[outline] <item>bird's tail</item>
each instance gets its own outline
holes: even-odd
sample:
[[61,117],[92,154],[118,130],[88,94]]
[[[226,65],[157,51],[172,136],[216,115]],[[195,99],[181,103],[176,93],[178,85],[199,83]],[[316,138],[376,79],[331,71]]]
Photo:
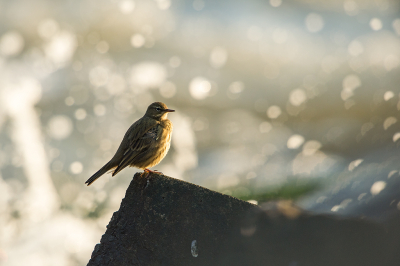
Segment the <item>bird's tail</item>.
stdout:
[[107,172],[108,171],[114,168],[108,163],[107,163],[99,170],[88,179],[85,183],[88,187],[90,185],[101,176]]

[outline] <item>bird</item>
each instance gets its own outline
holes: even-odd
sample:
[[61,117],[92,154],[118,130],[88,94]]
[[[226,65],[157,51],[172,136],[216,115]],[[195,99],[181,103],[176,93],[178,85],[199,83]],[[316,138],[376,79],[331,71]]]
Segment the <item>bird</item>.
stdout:
[[173,127],[173,125],[171,121],[167,119],[167,114],[176,110],[169,109],[163,102],[154,102],[148,106],[147,110],[143,117],[132,124],[125,134],[121,143],[115,154],[110,161],[88,179],[85,183],[88,186],[108,171],[112,172],[112,176],[114,176],[127,166],[143,169],[146,177],[149,173],[153,173],[158,171],[153,171],[147,168],[155,166],[164,158],[169,151]]

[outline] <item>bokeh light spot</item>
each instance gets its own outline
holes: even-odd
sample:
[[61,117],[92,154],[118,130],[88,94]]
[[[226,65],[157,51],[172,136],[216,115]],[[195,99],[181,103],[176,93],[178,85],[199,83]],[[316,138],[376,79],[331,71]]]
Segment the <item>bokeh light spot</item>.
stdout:
[[355,40],[351,42],[348,47],[348,52],[351,56],[355,57],[360,55],[364,52],[364,48],[361,42],[357,40]]
[[119,2],[118,6],[120,10],[123,14],[128,14],[132,13],[135,7],[135,2],[131,0],[123,0]]
[[227,94],[230,99],[237,99],[240,95],[240,94],[245,88],[244,83],[240,81],[236,81],[234,82],[233,82],[229,85]]
[[82,120],[86,118],[87,114],[86,110],[82,108],[80,108],[76,110],[75,113],[75,118],[78,120]]
[[109,44],[105,41],[100,41],[96,46],[96,50],[101,54],[103,54],[107,52],[108,52],[109,48]]
[[169,59],[169,64],[172,68],[176,68],[180,66],[181,64],[181,60],[178,56],[174,56]]
[[105,115],[106,111],[106,107],[102,104],[96,104],[94,107],[94,112],[97,116],[101,116]]
[[193,98],[198,100],[202,100],[206,98],[210,95],[211,89],[211,85],[210,81],[205,78],[201,77],[197,77],[193,79],[192,79],[189,85],[189,89],[190,93]]
[[388,177],[389,178],[390,178],[395,174],[399,172],[397,170],[393,170],[389,172]]
[[386,184],[386,182],[382,181],[378,181],[374,183],[371,187],[370,191],[372,195],[378,195],[384,188],[385,190]]
[[81,162],[77,161],[76,161],[72,163],[71,163],[70,167],[70,171],[74,174],[80,174],[83,170],[83,166]]
[[6,56],[11,56],[18,55],[22,50],[24,46],[24,40],[22,36],[19,32],[15,31],[8,31],[0,37],[0,54]]
[[164,10],[168,9],[171,5],[171,1],[169,0],[156,0],[157,5],[160,10]]
[[278,118],[281,114],[282,112],[280,107],[275,105],[271,106],[270,106],[267,111],[267,116],[272,119],[274,119]]
[[225,49],[221,47],[216,47],[211,51],[210,58],[210,63],[213,68],[220,68],[225,65],[226,62],[228,57],[228,53],[227,53],[226,49]]
[[324,25],[324,21],[321,15],[315,13],[312,13],[308,14],[305,21],[306,27],[308,31],[314,33],[319,31],[323,29]]
[[75,34],[71,32],[67,31],[60,31],[55,34],[49,41],[49,42],[45,44],[44,49],[47,58],[49,59],[57,65],[61,66],[67,63],[72,57],[74,53],[77,46],[77,40]]
[[359,12],[359,8],[357,2],[356,2],[352,0],[347,0],[343,2],[344,8],[344,9],[347,15],[352,16],[354,16],[358,14]]
[[343,87],[343,89],[341,93],[341,98],[345,101],[349,99],[349,98],[353,96],[354,92],[355,89],[361,86],[361,82],[360,78],[357,75],[351,74],[344,78],[342,83]]
[[59,140],[67,138],[72,132],[73,128],[72,120],[68,117],[63,115],[57,115],[52,117],[49,121],[47,126],[48,132],[49,135],[53,138]]
[[59,30],[59,26],[57,22],[55,20],[51,19],[45,19],[39,23],[37,30],[40,37],[41,37],[44,39],[49,39],[56,34]]
[[393,138],[393,142],[395,142],[400,139],[400,132],[398,132],[394,134]]
[[384,58],[384,66],[387,71],[390,71],[394,69],[398,68],[398,67],[400,63],[399,57],[398,55],[390,54]]
[[391,91],[386,91],[384,94],[384,100],[387,101],[393,98],[394,97],[394,93]]
[[145,43],[145,37],[141,34],[135,34],[131,37],[130,41],[131,45],[136,48],[138,48],[142,47]]
[[383,25],[381,20],[377,18],[373,18],[371,19],[369,24],[371,28],[375,31],[379,31],[378,30],[382,29]]
[[266,121],[262,122],[259,126],[259,131],[262,133],[267,133],[271,131],[272,130],[272,126],[271,123],[270,123]]
[[72,106],[75,102],[74,98],[70,96],[66,97],[64,101],[67,106]]
[[290,149],[296,149],[300,147],[304,142],[305,140],[303,136],[296,134],[290,137],[287,142],[287,147]]
[[282,4],[282,0],[270,0],[270,5],[273,7],[278,7]]
[[397,122],[397,119],[394,117],[389,117],[387,118],[386,118],[383,124],[384,129],[386,130],[391,126]]
[[308,141],[303,145],[303,149],[302,153],[306,156],[310,156],[316,153],[322,146],[322,145],[319,141],[311,140],[309,141]]
[[131,73],[131,82],[135,85],[139,86],[143,88],[153,88],[161,86],[164,83],[167,76],[167,72],[164,66],[159,63],[155,62],[143,62],[133,66]]
[[290,93],[289,100],[289,102],[294,106],[299,106],[307,100],[307,96],[304,90],[299,88],[294,90]]
[[357,167],[363,162],[363,159],[359,159],[352,161],[349,165],[348,169],[350,170],[348,171],[352,171]]
[[95,66],[89,73],[89,77],[90,83],[94,86],[98,87],[106,85],[108,81],[109,75],[109,69],[103,66]]
[[171,98],[176,94],[177,90],[175,84],[169,81],[167,81],[161,85],[159,89],[161,96],[163,96],[165,98]]

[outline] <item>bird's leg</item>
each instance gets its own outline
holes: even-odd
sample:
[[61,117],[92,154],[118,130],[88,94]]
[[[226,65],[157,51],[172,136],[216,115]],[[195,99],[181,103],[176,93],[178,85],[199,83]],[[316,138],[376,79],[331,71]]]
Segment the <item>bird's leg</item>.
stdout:
[[145,172],[154,173],[161,173],[162,175],[162,172],[156,170],[152,170],[145,168],[144,170]]
[[156,173],[163,174],[163,173],[156,170],[152,170],[145,168],[143,174],[144,174],[144,178],[147,178],[150,173]]

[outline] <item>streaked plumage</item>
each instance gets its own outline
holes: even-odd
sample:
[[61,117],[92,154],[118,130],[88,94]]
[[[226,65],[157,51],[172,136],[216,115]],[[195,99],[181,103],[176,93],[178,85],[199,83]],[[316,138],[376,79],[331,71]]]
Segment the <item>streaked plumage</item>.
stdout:
[[105,173],[113,169],[112,176],[115,175],[127,166],[135,167],[152,172],[147,169],[156,165],[165,157],[170,147],[171,136],[173,127],[171,121],[167,119],[168,112],[174,112],[174,110],[169,110],[163,102],[155,102],[149,106],[144,116],[131,125],[124,137],[117,151],[111,160],[85,182],[88,186]]

